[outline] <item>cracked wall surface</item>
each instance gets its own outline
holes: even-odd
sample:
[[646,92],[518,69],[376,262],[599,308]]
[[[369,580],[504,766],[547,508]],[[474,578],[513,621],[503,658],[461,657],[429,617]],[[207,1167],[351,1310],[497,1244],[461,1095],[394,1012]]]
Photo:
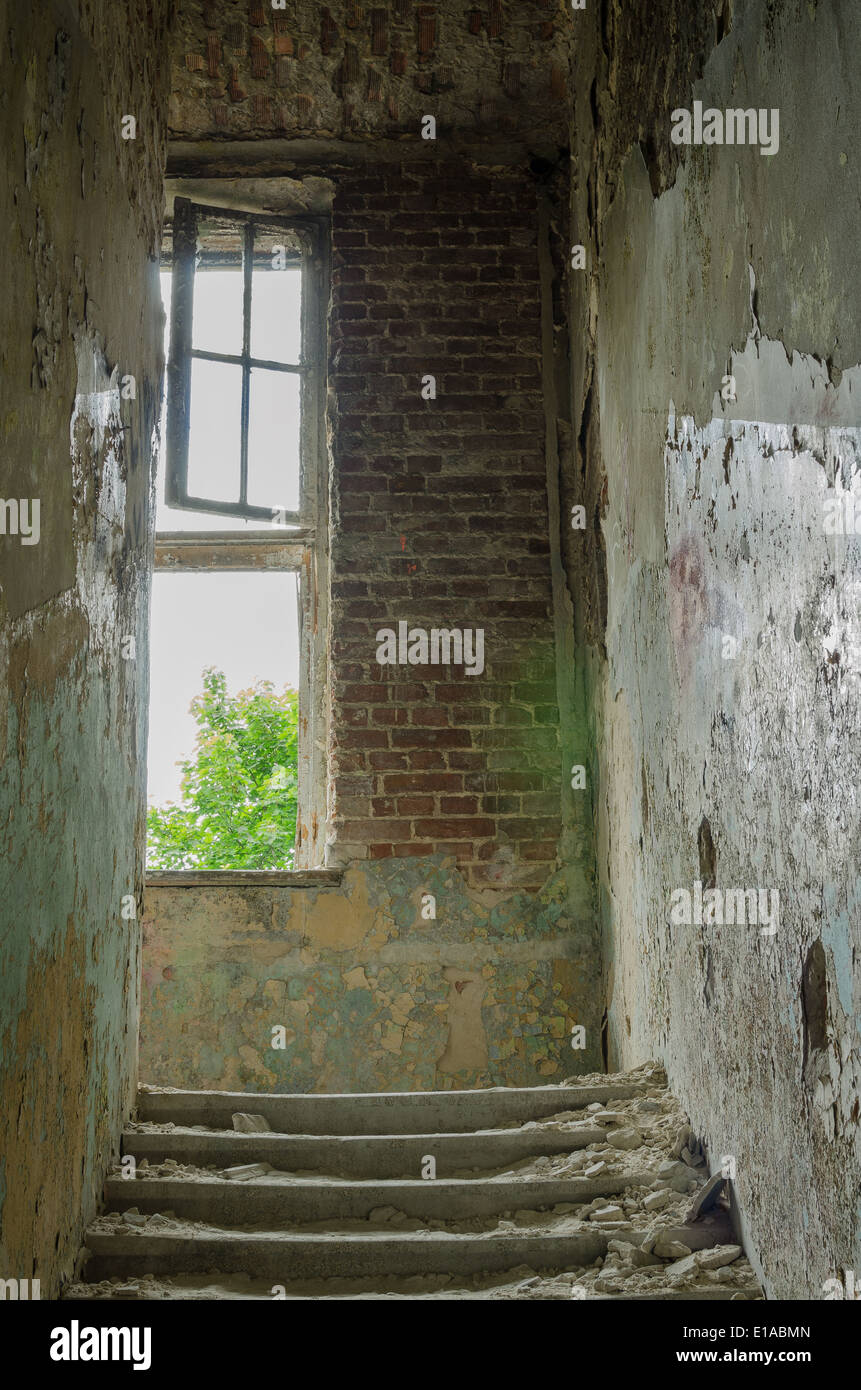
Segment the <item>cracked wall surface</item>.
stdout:
[[[4,76],[3,138],[8,170],[0,195],[6,239],[1,322],[0,495],[40,501],[39,544],[23,545],[14,533],[0,536],[0,749],[2,756],[0,1051],[3,1061],[0,1113],[0,1277],[41,1279],[42,1296],[53,1296],[61,1277],[70,1273],[132,1097],[135,1072],[139,956],[138,921],[121,919],[121,898],[141,899],[143,838],[150,469],[161,391],[161,330],[157,274],[166,82],[166,4],[151,5],[145,22],[112,5],[0,5],[0,59]],[[137,139],[122,140],[121,117],[137,113]],[[122,636],[135,637],[138,661],[122,659]],[[135,397],[123,400],[120,385],[127,374],[135,377]]]
[[[583,621],[590,638],[599,783],[597,832],[610,1066],[629,1066],[657,1053],[718,1168],[724,1155],[735,1158],[737,1194],[751,1252],[770,1296],[821,1298],[823,1281],[861,1261],[859,1206],[859,1005],[858,795],[861,743],[858,605],[861,553],[858,536],[828,533],[825,502],[859,494],[859,328],[857,212],[861,184],[853,136],[861,118],[858,14],[850,4],[753,3],[688,8],[667,2],[650,8],[649,22],[612,3],[583,27],[578,53],[572,241],[588,244],[587,269],[571,275],[575,447],[565,482],[589,508],[583,547],[591,574]],[[780,149],[770,158],[753,148],[671,146],[670,113],[698,99],[706,106],[779,109]],[[672,893],[710,887],[778,890],[779,926],[772,936],[756,925],[672,920]]]
[[[589,1050],[572,1051],[571,1029],[584,1021],[583,1000],[598,997],[598,965],[592,947],[592,924],[571,919],[565,874],[551,876],[538,894],[472,891],[449,857],[391,859],[346,870],[340,887],[315,889],[148,886],[145,899],[141,1077],[149,1083],[247,1091],[414,1091],[478,1086],[547,1084],[596,1065],[595,1028],[589,1029]],[[435,917],[422,916],[425,894],[433,894]]]

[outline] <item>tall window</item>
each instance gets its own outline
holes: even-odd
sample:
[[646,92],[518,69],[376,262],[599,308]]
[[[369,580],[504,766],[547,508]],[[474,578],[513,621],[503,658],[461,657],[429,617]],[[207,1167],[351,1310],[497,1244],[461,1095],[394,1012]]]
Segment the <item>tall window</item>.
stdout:
[[[314,867],[321,862],[325,817],[324,710],[326,613],[326,499],[323,421],[326,349],[325,312],[328,296],[325,223],[317,218],[281,219],[265,213],[208,207],[179,196],[174,201],[170,247],[165,253],[163,292],[169,319],[165,447],[158,483],[155,570],[169,573],[244,571],[294,574],[298,596],[299,788],[295,867]],[[273,645],[288,641],[279,609],[271,621]],[[231,605],[229,621],[241,628],[241,606]],[[221,602],[212,584],[213,611]]]
[[315,224],[289,223],[250,214],[229,214],[176,198],[173,218],[172,293],[167,433],[167,500],[170,506],[285,525],[313,524],[312,483],[323,337],[309,272],[315,251]]

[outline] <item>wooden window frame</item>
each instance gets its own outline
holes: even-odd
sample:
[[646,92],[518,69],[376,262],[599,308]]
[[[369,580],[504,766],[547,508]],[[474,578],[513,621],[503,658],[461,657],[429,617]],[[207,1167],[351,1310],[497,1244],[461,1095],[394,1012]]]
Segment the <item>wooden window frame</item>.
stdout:
[[[327,805],[328,687],[328,454],[325,431],[327,320],[330,280],[328,220],[320,217],[279,217],[266,212],[209,206],[177,196],[174,203],[170,350],[167,366],[167,443],[165,500],[171,508],[268,521],[267,529],[157,532],[153,564],[156,572],[246,571],[299,573],[299,650],[298,811],[294,866],[297,873],[319,868],[323,863]],[[300,441],[300,511],[296,513],[200,498],[187,493],[187,471],[191,361],[196,357],[242,362],[244,382],[257,359],[190,350],[197,216],[231,222],[283,229],[293,234],[302,246],[302,347],[300,363],[293,366],[259,362],[302,374]],[[243,349],[248,348],[248,278],[250,259],[246,251]],[[243,411],[247,413],[247,386],[243,386]],[[248,481],[243,464],[241,496]],[[175,311],[177,288],[181,305]]]
[[[322,264],[321,219],[308,217],[288,218],[257,212],[212,207],[178,196],[174,199],[170,346],[167,376],[166,473],[166,503],[171,507],[270,523],[276,515],[281,525],[308,527],[314,523],[313,509],[314,475],[318,459],[319,417],[322,404],[320,381],[323,372],[325,340],[318,271]],[[239,499],[233,503],[189,494],[188,476],[191,394],[191,366],[195,360],[229,363],[242,369],[239,478]],[[283,510],[277,497],[270,507],[248,504],[248,438],[250,403],[250,373],[253,368],[279,371],[300,377],[299,512]],[[281,230],[297,244],[295,255],[302,272],[300,361],[293,364],[255,358],[251,353],[250,335],[252,294],[253,244],[257,230]],[[199,224],[202,219],[242,228],[243,338],[240,354],[222,353],[193,347],[193,308]]]

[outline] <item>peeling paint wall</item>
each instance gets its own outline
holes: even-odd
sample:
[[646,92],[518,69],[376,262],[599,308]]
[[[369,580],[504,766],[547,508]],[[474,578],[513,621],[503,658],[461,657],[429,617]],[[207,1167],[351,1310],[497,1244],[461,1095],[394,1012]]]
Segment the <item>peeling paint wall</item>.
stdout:
[[[52,1295],[73,1264],[132,1095],[136,1047],[144,787],[149,528],[152,444],[159,415],[161,316],[157,274],[166,82],[166,3],[150,4],[146,22],[108,3],[31,5],[12,1],[0,6],[0,58],[3,74],[3,141],[8,169],[0,193],[5,240],[4,291],[0,305],[0,496],[40,503],[39,543],[23,545],[21,534],[0,535],[0,751],[2,755],[0,981],[0,1278],[40,1278],[43,1297]],[[138,902],[138,920],[123,920],[121,899],[129,895]],[[136,139],[122,138],[122,116],[136,116]],[[137,660],[122,659],[123,638],[136,639]]]
[[[751,1252],[771,1296],[822,1298],[822,1281],[861,1264],[861,1213],[858,1206],[861,967],[858,890],[861,654],[861,536],[827,534],[825,501],[861,491],[861,341],[858,236],[861,29],[857,8],[847,3],[720,4],[691,8],[666,1],[642,17],[613,2],[584,23],[579,42],[572,239],[588,246],[587,269],[571,273],[575,441],[567,488],[588,506],[589,529],[581,538],[593,579],[585,591],[583,623],[593,643],[592,677],[599,783],[597,836],[611,1067],[629,1067],[658,1054],[716,1168],[730,1154]],[[700,99],[706,107],[779,109],[780,151],[670,144],[671,111]],[[779,892],[778,927],[673,921],[672,894],[697,882],[721,892],[738,887]]]
[[[563,873],[550,879],[539,894],[471,891],[450,858],[394,859],[348,869],[339,888],[146,887],[140,1077],[150,1083],[253,1091],[411,1091],[471,1086],[544,1084],[596,1066],[594,1041],[587,1052],[571,1050],[571,1028],[583,1020],[582,1000],[598,996],[598,966],[592,946],[592,923],[572,920],[566,907],[568,888]],[[422,915],[425,894],[434,897],[434,918]]]

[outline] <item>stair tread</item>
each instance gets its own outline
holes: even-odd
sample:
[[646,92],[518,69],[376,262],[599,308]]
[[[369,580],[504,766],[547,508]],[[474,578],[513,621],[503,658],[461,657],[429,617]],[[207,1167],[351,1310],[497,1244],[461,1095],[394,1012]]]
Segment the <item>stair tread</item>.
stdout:
[[[494,1188],[524,1194],[540,1187],[595,1191],[595,1195],[603,1195],[598,1189],[604,1182],[615,1182],[629,1186],[644,1185],[652,1181],[652,1173],[645,1171],[611,1174],[595,1179],[573,1176],[516,1178],[484,1175],[473,1178],[438,1178],[433,1180],[433,1190],[462,1192]],[[429,1181],[421,1179],[296,1177],[288,1173],[276,1171],[241,1182],[241,1190],[303,1189],[327,1189],[334,1184],[340,1189],[372,1192],[381,1189],[391,1194],[404,1189],[417,1192],[429,1190]],[[145,1196],[148,1188],[152,1191],[208,1188],[220,1191],[237,1189],[235,1180],[212,1174],[204,1177],[150,1177],[134,1179],[108,1178],[105,1187],[114,1195]]]
[[579,1081],[571,1084],[559,1083],[528,1087],[499,1087],[430,1091],[332,1092],[239,1092],[212,1090],[195,1090],[140,1083],[137,1095],[147,1097],[161,1096],[218,1099],[242,1102],[247,1110],[251,1102],[291,1100],[327,1105],[345,1101],[362,1104],[407,1102],[418,1106],[442,1099],[465,1103],[469,1098],[555,1096],[565,1097],[567,1093],[611,1093],[618,1099],[633,1098],[645,1088],[647,1082],[600,1082],[588,1083]]
[[[271,1130],[244,1132],[207,1126],[193,1126],[174,1124],[168,1129],[156,1123],[138,1122],[134,1128],[126,1127],[122,1133],[123,1139],[141,1136],[168,1136],[177,1135],[194,1138],[212,1137],[227,1138],[246,1145],[263,1140],[308,1141],[318,1145],[349,1143],[366,1144],[417,1141],[436,1142],[450,1140],[461,1142],[469,1138],[499,1139],[526,1134],[535,1135],[537,1128],[526,1130],[522,1127],[475,1129],[463,1131],[420,1131],[404,1133],[342,1134],[318,1134]],[[568,1137],[594,1134],[598,1141],[604,1138],[605,1130],[579,1121],[573,1121],[565,1128],[543,1128],[542,1135],[559,1134]]]
[[456,1130],[494,1127],[497,1122],[523,1122],[552,1116],[556,1112],[583,1110],[590,1104],[610,1105],[641,1098],[651,1088],[645,1080],[600,1083],[596,1079],[586,1084],[556,1084],[547,1086],[423,1092],[325,1093],[252,1093],[141,1088],[138,1093],[137,1115],[142,1121],[229,1126],[232,1113],[250,1110],[264,1115],[273,1130],[285,1132],[364,1134],[383,1130],[390,1132]]
[[[204,1243],[224,1240],[234,1243],[329,1243],[340,1240],[356,1243],[380,1243],[403,1244],[439,1242],[455,1245],[476,1241],[518,1244],[526,1239],[540,1243],[576,1242],[580,1238],[588,1235],[604,1240],[611,1239],[614,1233],[603,1231],[593,1224],[583,1222],[576,1229],[557,1234],[543,1230],[537,1232],[524,1228],[514,1231],[495,1231],[461,1233],[430,1230],[407,1231],[389,1230],[346,1230],[334,1228],[330,1231],[289,1231],[266,1229],[240,1230],[208,1224],[199,1229],[169,1230],[119,1229],[115,1232],[87,1228],[86,1241],[95,1252],[105,1244],[129,1244],[130,1249],[143,1249],[148,1242],[165,1243]],[[631,1238],[644,1239],[643,1235],[630,1232]]]
[[[635,1264],[626,1244],[652,1251],[658,1222],[666,1251],[736,1243],[726,1211],[706,1215],[694,1226],[687,1221],[691,1190],[708,1175],[685,1148],[691,1131],[656,1067],[649,1063],[630,1076],[578,1078],[562,1085],[416,1093],[254,1094],[143,1086],[136,1116],[123,1131],[123,1152],[139,1160],[133,1180],[116,1168],[104,1186],[108,1210],[86,1232],[88,1285],[75,1285],[71,1298],[272,1299],[276,1287],[289,1301],[392,1298],[549,1299],[580,1297],[630,1300],[755,1298],[761,1296],[744,1259],[723,1283],[696,1263],[672,1270],[672,1255],[661,1253],[662,1264]],[[236,1112],[262,1115],[270,1128],[247,1133],[231,1127]],[[224,1170],[257,1163],[247,1181]],[[441,1173],[431,1178],[424,1161],[431,1155]],[[604,1172],[584,1173],[598,1162]]]

